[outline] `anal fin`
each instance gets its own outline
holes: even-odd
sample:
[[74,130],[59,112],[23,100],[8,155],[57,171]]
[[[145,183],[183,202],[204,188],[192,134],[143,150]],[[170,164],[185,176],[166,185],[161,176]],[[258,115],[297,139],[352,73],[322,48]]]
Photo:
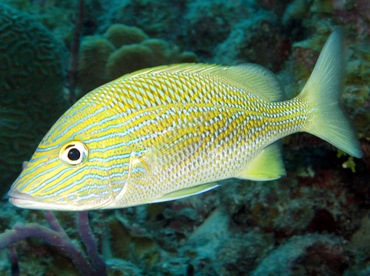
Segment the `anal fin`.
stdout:
[[277,179],[286,174],[281,154],[280,145],[277,143],[273,143],[264,149],[246,166],[244,170],[240,172],[235,176],[236,178],[252,180],[261,181],[265,181]]

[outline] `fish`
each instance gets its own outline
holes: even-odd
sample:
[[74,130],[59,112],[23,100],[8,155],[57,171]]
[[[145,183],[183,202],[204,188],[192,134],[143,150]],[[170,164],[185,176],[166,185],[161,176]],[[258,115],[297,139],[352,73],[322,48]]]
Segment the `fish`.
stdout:
[[286,174],[279,144],[281,138],[297,132],[307,132],[317,136],[350,155],[361,159],[362,153],[357,136],[340,103],[340,96],[342,92],[345,66],[343,34],[340,28],[333,31],[324,46],[312,72],[301,92],[288,100],[281,85],[274,74],[264,67],[254,64],[243,64],[235,66],[225,66],[201,63],[168,65],[145,69],[126,75],[95,89],[84,96],[62,115],[44,137],[24,169],[12,185],[8,194],[10,203],[21,208],[74,211],[100,209],[112,209],[174,200],[205,192],[218,187],[223,180],[232,178],[259,181],[275,180]]

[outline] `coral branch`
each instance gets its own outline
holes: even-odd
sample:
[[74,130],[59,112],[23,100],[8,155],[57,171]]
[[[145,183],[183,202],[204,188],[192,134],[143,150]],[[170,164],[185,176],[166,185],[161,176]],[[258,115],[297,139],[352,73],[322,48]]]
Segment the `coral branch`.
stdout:
[[78,213],[77,225],[80,236],[87,249],[87,254],[89,258],[79,249],[74,245],[58,221],[53,212],[49,211],[44,211],[45,218],[50,228],[33,223],[21,224],[16,224],[12,229],[0,234],[0,249],[8,247],[9,249],[9,255],[12,266],[12,271],[18,267],[18,259],[15,251],[12,245],[21,240],[30,237],[43,239],[48,244],[57,248],[61,254],[71,259],[75,266],[81,273],[83,275],[97,275],[102,276],[107,275],[105,262],[99,255],[97,245],[89,225],[88,216],[88,212],[84,212]]
[[4,231],[6,232],[0,234],[0,249],[2,249],[25,238],[34,237],[43,239],[47,243],[57,248],[60,252],[60,253],[69,258],[70,258],[75,265],[83,275],[97,275],[92,268],[84,256],[72,243],[67,236],[61,233],[55,231],[43,226],[33,223],[24,224],[16,224],[13,229]]
[[79,212],[77,216],[77,224],[79,233],[84,244],[85,244],[88,255],[94,269],[98,275],[106,275],[106,266],[104,261],[100,256],[98,252],[98,248],[89,224],[88,217],[88,212],[86,211],[82,211],[84,212]]
[[45,211],[44,212],[44,216],[50,228],[55,231],[65,235],[66,237],[67,235],[57,219],[52,211],[47,210]]

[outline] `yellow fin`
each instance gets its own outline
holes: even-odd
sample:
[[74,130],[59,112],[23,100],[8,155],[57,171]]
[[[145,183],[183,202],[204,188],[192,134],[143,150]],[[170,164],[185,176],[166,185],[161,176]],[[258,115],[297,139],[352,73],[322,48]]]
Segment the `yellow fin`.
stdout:
[[250,63],[248,64],[244,64],[232,67],[222,67],[226,70],[215,72],[218,76],[222,78],[224,82],[233,85],[258,96],[262,97],[266,100],[271,101],[281,101],[286,99],[285,93],[281,85],[274,74],[267,69],[259,65]]
[[324,46],[312,73],[301,93],[298,97],[309,105],[313,114],[313,118],[310,123],[303,130],[319,137],[345,152],[360,159],[363,155],[355,130],[352,127],[340,103],[339,97],[343,90],[344,71],[345,67],[344,52],[345,51],[342,31],[338,27],[330,36]]
[[189,187],[166,194],[159,198],[151,202],[154,203],[162,202],[179,199],[187,197],[205,192],[215,188],[219,186],[217,183],[205,183],[207,184],[196,185],[198,186]]
[[155,168],[151,165],[156,163],[149,162],[145,158],[141,153],[132,151],[131,153],[129,165],[129,172],[127,178],[127,182],[125,186],[124,184],[124,189],[120,192],[123,194],[125,193],[127,189],[133,185],[139,186],[143,186],[148,185],[149,182],[150,184],[150,179],[154,177],[155,169]]
[[286,174],[281,155],[280,147],[278,143],[275,143],[268,146],[257,156],[248,164],[245,170],[240,172],[239,174],[234,177],[238,178],[252,180],[260,181],[264,181],[277,179]]
[[262,97],[266,100],[271,101],[280,101],[286,98],[285,93],[281,85],[273,73],[267,69],[257,64],[244,64],[236,66],[224,66],[204,64],[185,63],[183,64],[178,64],[161,66],[140,70],[124,76],[121,79],[133,78],[141,75],[152,74],[170,73],[175,74],[182,73],[206,75],[219,79],[224,83],[239,88],[256,95]]

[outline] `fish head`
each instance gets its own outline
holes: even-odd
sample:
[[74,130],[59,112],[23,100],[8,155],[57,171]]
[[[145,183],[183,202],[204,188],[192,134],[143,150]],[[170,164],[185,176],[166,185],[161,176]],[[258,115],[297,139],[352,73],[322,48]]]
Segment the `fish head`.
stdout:
[[118,171],[113,173],[106,154],[115,154],[106,150],[111,138],[103,139],[101,134],[98,130],[101,126],[100,122],[105,119],[96,117],[92,120],[86,120],[76,123],[81,118],[87,118],[91,112],[87,110],[82,114],[76,114],[72,109],[62,116],[41,141],[32,157],[11,187],[9,193],[9,201],[17,207],[33,209],[78,211],[79,210],[101,209],[110,204],[114,201],[113,184],[112,175],[119,175]]

